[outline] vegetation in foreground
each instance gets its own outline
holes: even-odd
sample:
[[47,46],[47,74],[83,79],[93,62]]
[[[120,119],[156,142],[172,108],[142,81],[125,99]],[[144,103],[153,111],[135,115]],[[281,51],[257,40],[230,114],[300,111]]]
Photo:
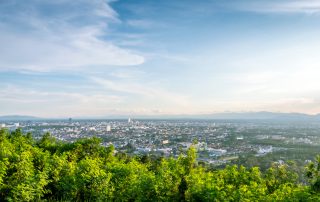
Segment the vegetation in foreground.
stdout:
[[258,167],[246,168],[242,166],[231,166],[218,170],[209,170],[202,165],[197,165],[195,148],[191,147],[187,152],[176,159],[172,158],[130,157],[123,153],[114,154],[114,147],[101,147],[99,138],[81,139],[72,143],[63,143],[46,134],[39,141],[33,140],[31,133],[23,134],[20,129],[12,132],[2,129],[0,133],[0,201],[143,201],[320,201],[320,158],[307,166],[305,173],[308,179],[308,184],[299,183],[297,173],[286,164],[275,164],[262,174]]

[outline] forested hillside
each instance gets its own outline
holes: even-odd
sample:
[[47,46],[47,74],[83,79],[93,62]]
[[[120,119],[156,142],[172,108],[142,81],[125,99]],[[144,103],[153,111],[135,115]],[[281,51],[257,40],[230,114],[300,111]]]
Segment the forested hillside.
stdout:
[[298,175],[286,164],[275,164],[264,173],[260,172],[258,167],[249,168],[234,166],[228,166],[224,169],[218,170],[209,170],[203,165],[198,165],[196,161],[196,151],[192,146],[185,154],[176,158],[153,158],[146,156],[129,156],[123,153],[115,153],[113,147],[101,147],[99,138],[81,139],[72,143],[59,142],[47,133],[38,142],[32,138],[32,134],[23,134],[19,129],[11,133],[3,129],[0,132],[0,201],[143,201],[320,201],[320,158],[314,163],[310,163],[304,174],[308,177],[308,184],[299,184]]

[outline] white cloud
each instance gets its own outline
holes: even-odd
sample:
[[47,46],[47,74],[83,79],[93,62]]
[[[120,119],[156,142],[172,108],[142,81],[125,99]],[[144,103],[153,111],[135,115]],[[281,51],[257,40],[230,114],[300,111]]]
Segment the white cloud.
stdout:
[[110,94],[111,93],[86,93],[55,91],[53,92],[37,90],[16,86],[8,86],[7,87],[0,89],[1,98],[0,96],[1,115],[12,114],[27,114],[43,117],[62,117],[90,115],[107,115],[113,106],[121,105],[123,101],[123,97]]
[[177,106],[188,107],[189,105],[188,97],[183,95],[177,94],[153,85],[151,84],[146,83],[142,84],[133,82],[119,81],[113,81],[101,78],[95,77],[91,77],[92,81],[93,81],[98,84],[109,90],[126,93],[128,94],[135,95],[143,96],[144,101],[148,100],[152,100],[155,102],[153,103],[149,103],[150,105],[154,104],[158,106],[165,106],[163,107],[172,106]]
[[[92,1],[81,1],[77,2],[65,1],[52,2],[46,1],[34,1],[28,5],[28,9],[16,10],[12,7],[12,14],[5,13],[1,14],[4,18],[0,27],[0,32],[1,36],[0,41],[0,69],[11,70],[32,70],[36,71],[69,70],[84,68],[91,66],[124,65],[137,65],[144,62],[144,57],[129,50],[118,47],[108,39],[108,24],[113,23],[119,23],[118,15],[110,6],[106,1],[98,0]],[[37,9],[37,4],[42,4],[53,7],[51,11],[54,14],[41,14]],[[57,5],[61,7],[55,11],[54,9]]]
[[[143,95],[141,100],[137,102],[129,96],[123,95],[119,95],[115,92],[111,92],[109,86],[104,91],[88,93],[71,92],[66,92],[61,90],[49,91],[44,91],[12,85],[0,89],[0,107],[1,105],[0,115],[19,114],[32,115],[42,117],[58,118],[86,116],[87,117],[93,117],[115,115],[144,115],[169,114],[186,113],[186,111],[190,106],[184,105],[186,101],[184,97],[163,90],[155,89],[139,87],[137,90],[137,85],[132,87],[123,85],[118,88],[111,86],[111,90],[115,90],[118,92],[134,93],[139,95]],[[127,87],[129,90],[122,89]]]
[[135,19],[131,19],[133,20],[128,20],[127,23],[129,26],[140,28],[149,28],[153,26],[156,23],[149,20]]
[[266,13],[301,13],[310,14],[319,13],[320,11],[320,1],[316,0],[290,0],[260,1],[253,1],[252,0],[248,1],[235,3],[236,8],[242,10],[257,12]]

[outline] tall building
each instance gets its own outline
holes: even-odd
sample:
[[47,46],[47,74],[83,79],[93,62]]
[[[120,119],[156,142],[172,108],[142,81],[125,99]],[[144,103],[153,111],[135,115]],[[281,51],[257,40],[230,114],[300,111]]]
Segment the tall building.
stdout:
[[107,125],[106,131],[109,132],[111,131],[111,126],[109,125]]
[[128,123],[131,123],[132,122],[131,118],[128,118]]

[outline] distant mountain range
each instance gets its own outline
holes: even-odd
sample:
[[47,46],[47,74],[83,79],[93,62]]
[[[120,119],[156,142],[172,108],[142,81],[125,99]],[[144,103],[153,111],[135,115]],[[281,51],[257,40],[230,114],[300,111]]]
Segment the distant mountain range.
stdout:
[[232,112],[216,113],[212,114],[190,115],[171,115],[149,116],[141,116],[131,117],[134,118],[151,118],[149,119],[155,118],[162,119],[160,118],[167,119],[210,119],[231,120],[288,120],[297,121],[306,120],[304,121],[319,120],[320,122],[320,114],[315,115],[311,115],[300,113],[282,113],[266,112],[262,111],[264,112]]
[[271,119],[292,120],[308,120],[319,119],[320,121],[320,114],[315,115],[311,115],[300,113],[284,113],[264,112],[241,112],[237,113],[233,112],[228,112],[226,113],[218,113],[214,114],[202,115],[195,116],[195,117],[213,119],[239,119],[243,120],[254,119],[258,120]]
[[[128,116],[123,115],[119,116],[114,116],[92,117],[74,117],[74,119],[126,119],[129,117],[136,119],[217,119],[224,120],[222,119],[229,120],[286,120],[299,121],[303,120],[308,121],[320,121],[320,114],[315,115],[311,115],[300,113],[285,113],[263,112],[226,112],[224,113],[205,114],[197,115],[161,115],[145,116],[141,115],[133,116],[128,115]],[[51,118],[42,118],[33,116],[15,115],[9,115],[5,116],[0,116],[0,120],[5,121],[3,120],[10,121],[26,121],[50,119]],[[67,119],[69,118],[64,118]]]
[[0,116],[0,120],[13,121],[20,121],[35,120],[39,120],[42,118],[32,116],[16,115],[7,115],[3,116]]

